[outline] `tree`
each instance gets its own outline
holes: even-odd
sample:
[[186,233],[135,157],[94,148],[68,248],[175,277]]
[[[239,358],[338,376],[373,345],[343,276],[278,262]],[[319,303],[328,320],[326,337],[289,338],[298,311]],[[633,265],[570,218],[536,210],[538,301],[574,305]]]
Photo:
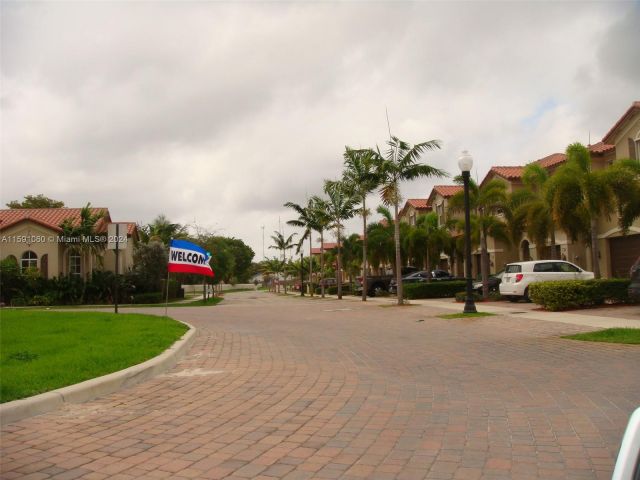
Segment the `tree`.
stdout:
[[601,170],[593,170],[589,149],[580,143],[573,143],[566,148],[567,161],[555,173],[551,178],[548,192],[554,219],[574,242],[580,237],[590,246],[594,276],[600,279],[599,252],[597,233],[597,221],[599,217],[609,218],[612,213],[616,211],[620,214],[619,225],[624,232],[640,214],[640,167],[636,161],[620,160],[611,166]]
[[[283,257],[282,261],[284,266],[286,266],[286,251],[289,250],[295,246],[293,239],[296,235],[295,233],[286,238],[284,236],[281,232],[274,231],[275,235],[271,236],[272,240],[274,241],[274,245],[273,245],[268,248],[273,248],[282,251]],[[287,294],[286,275],[286,268],[284,271],[284,293]]]
[[343,180],[348,186],[359,200],[361,204],[360,212],[363,220],[362,251],[362,301],[366,301],[367,297],[367,218],[366,197],[379,186],[379,177],[377,173],[377,167],[375,163],[375,157],[371,150],[356,150],[346,147],[344,155],[344,163]]
[[[300,239],[300,247],[307,238],[309,239],[309,255],[312,256],[312,234],[313,230],[318,230],[318,216],[315,210],[315,203],[313,198],[308,200],[306,207],[290,202],[285,203],[284,206],[295,210],[298,215],[297,219],[287,221],[288,225],[304,228],[303,236]],[[313,295],[313,285],[311,285],[311,281],[313,273],[313,262],[309,262],[309,278],[310,282],[309,287],[309,292],[312,297]]]
[[[358,273],[363,261],[362,256],[363,242],[359,235],[354,233],[344,239],[342,244],[343,266],[349,278],[349,282],[351,287],[351,292],[353,292],[353,279]],[[364,287],[364,279],[363,281],[363,289]]]
[[[410,250],[415,263],[424,265],[425,269],[430,270],[434,269],[436,265],[434,261],[447,247],[451,240],[450,234],[446,227],[438,225],[438,218],[435,212],[430,213],[417,216],[415,227],[409,228],[405,240],[408,252]],[[430,277],[427,277],[427,281],[430,281]]]
[[543,258],[542,253],[546,240],[550,239],[550,259],[556,259],[555,224],[552,209],[552,198],[548,193],[551,184],[549,172],[537,163],[531,163],[525,167],[522,178],[526,188],[521,191],[522,205],[514,210],[514,218],[523,218],[528,237],[535,242],[537,250],[541,253],[539,258]]
[[[72,218],[67,218],[59,225],[62,230],[63,237],[67,243],[67,251],[77,253],[80,257],[82,262],[88,255],[90,262],[95,257],[100,264],[103,259],[101,255],[106,246],[105,242],[99,241],[96,236],[96,224],[105,217],[106,212],[102,210],[93,213],[90,202],[80,210],[80,219],[78,223]],[[87,272],[92,270],[91,266],[87,271]]]
[[339,181],[335,181],[325,180],[324,187],[324,191],[328,198],[326,202],[327,214],[331,221],[331,227],[336,230],[337,244],[338,253],[337,256],[337,268],[336,275],[338,299],[342,299],[342,277],[341,250],[342,222],[355,216],[355,209],[357,201],[349,187],[346,183]]
[[[469,180],[469,200],[470,208],[473,213],[471,220],[471,227],[479,239],[481,251],[481,274],[483,285],[483,298],[488,298],[489,255],[487,245],[488,236],[508,242],[508,237],[505,223],[500,216],[506,207],[506,187],[505,183],[494,178],[480,187],[473,180]],[[455,212],[464,211],[464,192],[460,191],[453,195],[449,202],[450,211]],[[458,228],[464,231],[464,221],[459,219]],[[458,176],[454,179],[458,184],[463,182],[462,177]]]
[[328,213],[328,206],[326,200],[318,196],[313,196],[311,199],[311,214],[314,220],[314,229],[320,234],[320,249],[321,253],[320,258],[320,279],[321,297],[325,298],[325,286],[323,281],[325,272],[325,267],[324,236],[324,232],[329,226],[331,220]]
[[165,245],[169,245],[170,239],[184,239],[188,237],[187,228],[177,223],[171,223],[167,217],[163,214],[159,214],[151,223],[139,228],[141,239],[143,242],[147,243],[151,241],[160,241]]
[[168,252],[162,242],[152,241],[147,244],[139,243],[135,246],[133,259],[134,261],[133,275],[137,293],[149,293],[162,291],[162,281],[167,275]]
[[378,148],[373,152],[381,185],[380,193],[383,204],[394,207],[394,237],[395,247],[397,290],[398,305],[403,305],[403,291],[401,269],[400,229],[398,216],[399,204],[401,200],[400,189],[400,184],[404,181],[414,180],[423,177],[439,177],[446,176],[445,172],[429,165],[419,163],[421,156],[427,151],[431,151],[440,148],[440,141],[432,140],[412,145],[394,136],[387,142],[389,148],[383,155]]
[[[261,271],[265,277],[265,282],[269,282],[269,289],[275,292],[275,284],[271,277],[275,276],[277,279],[279,274],[283,271],[284,267],[283,261],[275,257],[272,258],[263,260],[260,264]],[[278,293],[279,291],[279,283],[278,285]]]
[[379,205],[376,211],[384,217],[381,221],[372,223],[368,225],[367,234],[369,241],[368,259],[373,268],[378,271],[381,265],[390,264],[395,265],[395,260],[394,233],[393,218],[389,210],[385,206]]
[[65,206],[63,201],[54,200],[41,194],[36,195],[26,195],[22,202],[15,200],[11,201],[5,205],[11,209],[21,209],[44,208],[61,208]]

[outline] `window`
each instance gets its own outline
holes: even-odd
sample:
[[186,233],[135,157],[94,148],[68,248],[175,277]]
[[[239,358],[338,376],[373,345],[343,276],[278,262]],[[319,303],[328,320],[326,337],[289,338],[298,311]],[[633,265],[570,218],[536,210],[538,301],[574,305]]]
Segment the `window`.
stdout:
[[81,257],[78,253],[72,252],[69,255],[69,274],[73,276],[81,276]]
[[521,265],[511,264],[506,266],[505,273],[519,273],[523,270],[522,269]]
[[22,254],[21,261],[20,268],[21,266],[21,273],[29,269],[37,269],[37,255],[31,251],[27,251]]
[[554,263],[550,262],[545,262],[547,263],[538,263],[534,265],[533,271],[536,272],[551,272],[555,271],[554,267]]
[[634,142],[635,150],[635,156],[634,158],[639,161],[640,161],[640,131],[637,132]]
[[566,272],[573,273],[581,271],[578,268],[571,264],[563,262],[557,262],[555,263],[556,267],[556,271],[561,272]]

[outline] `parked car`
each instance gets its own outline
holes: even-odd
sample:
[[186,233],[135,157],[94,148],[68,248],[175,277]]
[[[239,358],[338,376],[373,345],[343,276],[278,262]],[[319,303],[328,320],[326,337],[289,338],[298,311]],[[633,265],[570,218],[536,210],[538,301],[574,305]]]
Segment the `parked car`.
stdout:
[[[387,275],[371,276],[367,276],[367,295],[372,297],[383,294],[389,291],[389,288],[391,280],[395,279],[395,275],[389,274]],[[419,270],[415,267],[411,266],[406,266],[401,268],[401,274],[404,276]],[[355,292],[361,294],[362,292],[362,277],[358,277],[355,283]]]
[[[490,292],[497,292],[502,279],[503,273],[504,275],[504,270],[488,277],[488,284]],[[483,287],[483,281],[473,282],[473,289],[482,295]]]
[[431,279],[437,281],[448,281],[457,280],[459,279],[451,275],[448,271],[444,270],[436,269],[431,272]]
[[[413,283],[426,282],[431,272],[425,271],[417,271],[419,272],[414,272],[402,277],[403,286],[404,284]],[[389,287],[389,291],[392,295],[397,293],[397,282],[395,278],[390,281]]]
[[529,285],[534,282],[561,280],[586,280],[594,278],[594,272],[588,272],[569,262],[558,260],[539,260],[537,261],[530,261],[507,264],[499,288],[500,294],[504,296],[511,301],[517,301],[521,298],[529,302]]

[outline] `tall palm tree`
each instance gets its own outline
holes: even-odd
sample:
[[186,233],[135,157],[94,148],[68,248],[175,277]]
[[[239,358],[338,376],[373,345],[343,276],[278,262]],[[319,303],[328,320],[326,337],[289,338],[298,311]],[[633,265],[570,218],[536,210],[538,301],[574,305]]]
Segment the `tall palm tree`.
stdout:
[[590,246],[594,276],[600,279],[599,250],[597,234],[597,221],[599,217],[608,217],[617,210],[621,216],[619,223],[624,231],[640,213],[640,195],[638,191],[640,168],[636,162],[627,160],[619,161],[607,168],[600,170],[593,170],[589,149],[578,142],[568,146],[566,150],[567,160],[552,176],[548,194],[551,199],[554,219],[573,241],[582,238]]
[[[275,244],[268,247],[282,251],[283,258],[282,262],[284,267],[286,264],[286,251],[291,249],[296,245],[293,239],[296,234],[294,233],[289,236],[290,237],[285,238],[283,234],[278,231],[274,231],[274,233],[271,237]],[[284,293],[287,294],[286,275],[287,271],[288,270],[284,269]]]
[[357,200],[345,182],[337,181],[325,180],[324,187],[324,191],[327,196],[326,206],[328,215],[331,221],[331,227],[336,230],[337,244],[338,253],[337,256],[337,268],[336,277],[338,293],[338,299],[342,299],[342,275],[341,250],[342,222],[353,217],[356,212],[355,208],[357,204]]
[[[483,297],[488,299],[489,255],[487,245],[487,240],[489,236],[506,242],[510,241],[507,234],[506,224],[501,217],[506,207],[506,186],[504,182],[494,179],[481,186],[470,180],[469,189],[469,200],[470,208],[474,212],[472,220],[472,229],[476,230],[479,236],[481,252],[481,274],[483,285]],[[452,196],[449,202],[449,207],[452,212],[464,211],[464,192],[461,191]],[[462,177],[458,176],[455,181],[462,184]],[[464,222],[460,220],[459,229],[463,229]]]
[[372,154],[377,165],[380,179],[380,193],[383,204],[394,207],[394,233],[398,300],[398,305],[403,305],[403,290],[401,272],[400,229],[398,216],[399,210],[399,204],[401,200],[400,189],[401,182],[426,177],[441,177],[446,176],[445,172],[429,165],[418,163],[424,152],[441,148],[440,140],[432,140],[412,145],[392,135],[388,143],[388,149],[383,156],[378,147]]
[[[309,239],[309,256],[312,257],[312,234],[313,230],[318,230],[318,216],[315,211],[315,203],[313,199],[309,199],[305,207],[292,202],[285,203],[284,206],[294,209],[298,214],[298,218],[296,219],[287,221],[288,225],[304,228],[304,232],[300,239],[299,243],[300,247],[306,239]],[[313,285],[311,284],[313,273],[313,262],[309,262],[309,293],[312,297],[314,293]]]
[[360,210],[363,222],[362,251],[362,301],[366,301],[367,297],[367,218],[366,197],[379,186],[379,178],[375,161],[375,157],[370,149],[360,150],[356,150],[346,147],[344,155],[344,164],[343,179],[359,200],[361,204]]

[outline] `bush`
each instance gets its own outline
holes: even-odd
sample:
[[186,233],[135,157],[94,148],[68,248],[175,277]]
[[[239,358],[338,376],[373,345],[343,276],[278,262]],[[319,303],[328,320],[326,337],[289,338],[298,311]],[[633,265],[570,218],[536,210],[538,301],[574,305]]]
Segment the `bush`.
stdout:
[[162,292],[153,292],[149,293],[144,293],[138,294],[133,297],[133,304],[149,304],[164,303],[165,298]]
[[[330,287],[326,287],[325,290],[325,294],[333,295],[337,295],[338,291],[338,287],[336,286],[332,286]],[[351,294],[351,290],[350,286],[347,284],[342,286],[342,294],[344,295]]]
[[460,291],[465,289],[466,283],[463,281],[438,281],[436,282],[415,283],[404,285],[404,297],[408,299],[446,298],[452,298]]
[[[465,302],[466,300],[466,291],[462,291],[464,292],[459,292],[455,294],[455,298],[457,302]],[[482,300],[482,296],[480,295],[475,291],[474,292],[473,290],[472,295],[474,302],[478,302],[478,301]]]
[[607,303],[631,303],[628,293],[629,279],[599,279],[597,280],[574,280],[539,282],[534,283],[529,286],[529,296],[533,302],[553,311],[601,305]]

